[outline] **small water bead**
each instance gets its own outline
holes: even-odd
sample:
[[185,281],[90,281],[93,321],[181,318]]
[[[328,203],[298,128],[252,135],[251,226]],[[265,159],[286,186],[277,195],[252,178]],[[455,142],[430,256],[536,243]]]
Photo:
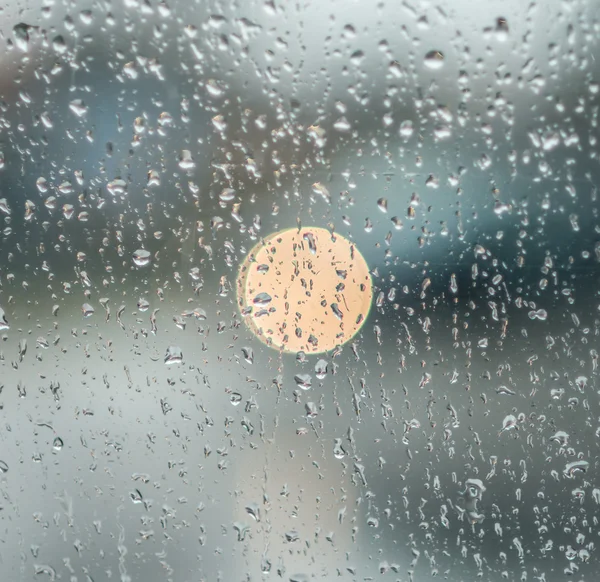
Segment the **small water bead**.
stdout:
[[132,258],[135,265],[139,267],[144,267],[150,264],[151,260],[151,253],[144,249],[137,249],[133,254]]
[[9,323],[4,310],[1,306],[0,308],[0,331],[5,331],[9,329],[10,327]]
[[84,317],[90,317],[94,314],[95,310],[89,303],[84,303],[82,306],[82,312]]
[[578,474],[582,474],[586,473],[589,467],[589,462],[584,460],[574,461],[575,462],[568,463],[563,471],[564,476],[567,478],[575,478]]
[[264,307],[268,305],[272,300],[272,296],[265,292],[263,292],[256,295],[253,300],[253,304],[258,307]]
[[425,54],[424,62],[426,67],[432,70],[438,70],[442,68],[444,64],[444,56],[442,52],[438,50],[432,50]]
[[328,369],[328,365],[327,361],[323,359],[319,359],[315,365],[315,376],[320,380],[324,379],[326,377]]
[[308,374],[299,374],[294,377],[295,382],[302,390],[307,390],[311,388],[312,384],[312,377]]
[[164,362],[166,365],[181,364],[182,362],[183,356],[181,348],[174,346],[169,346],[166,351]]

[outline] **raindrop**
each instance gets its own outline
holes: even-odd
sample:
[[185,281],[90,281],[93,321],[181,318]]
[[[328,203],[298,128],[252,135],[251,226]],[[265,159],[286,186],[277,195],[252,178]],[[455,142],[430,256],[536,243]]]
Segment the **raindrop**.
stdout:
[[336,130],[343,133],[350,131],[351,127],[352,127],[348,120],[347,121],[346,117],[342,116],[334,122],[333,126],[335,130]]
[[330,307],[335,316],[339,319],[337,320],[342,320],[343,318],[343,313],[339,307],[340,306],[336,303],[331,303]]
[[227,127],[227,123],[223,115],[217,115],[212,118],[212,120],[213,126],[220,132],[226,131]]
[[144,249],[137,249],[133,254],[133,261],[136,266],[140,267],[144,267],[150,264],[151,260],[151,253]]
[[84,303],[82,306],[82,312],[84,317],[91,317],[94,313],[94,308],[88,303]]
[[531,320],[535,320],[546,321],[548,316],[548,314],[546,310],[542,309],[537,309],[539,310],[532,310],[528,312],[528,316]]
[[195,168],[195,163],[192,157],[190,150],[182,150],[179,157],[179,167],[184,170],[191,170]]
[[219,200],[223,202],[227,202],[231,201],[235,198],[236,194],[235,190],[231,188],[226,188],[221,192],[219,196]]
[[272,298],[268,293],[264,292],[263,292],[256,295],[253,300],[253,304],[259,307],[264,307],[269,304],[272,300]]
[[34,564],[34,573],[38,576],[42,574],[45,574],[51,582],[53,582],[56,578],[56,572],[52,566],[44,564]]
[[39,177],[36,181],[36,185],[40,193],[44,193],[48,191],[49,187],[47,180],[43,177]]
[[444,57],[443,53],[438,50],[432,50],[427,53],[424,60],[425,64],[429,69],[436,70],[441,69],[444,64]]
[[88,110],[88,108],[85,104],[82,99],[75,99],[70,102],[69,108],[76,116],[80,118],[85,116]]
[[143,502],[143,497],[141,492],[137,489],[134,489],[136,490],[130,492],[130,497],[133,503],[135,504],[139,504]]
[[512,415],[508,415],[503,419],[502,426],[500,433],[513,429],[517,430],[518,429],[517,424],[517,420],[515,416],[511,414]]
[[577,474],[581,474],[587,472],[590,463],[584,460],[579,460],[567,464],[563,472],[564,476],[568,478],[574,478]]
[[584,392],[585,389],[587,385],[588,379],[586,376],[579,376],[575,379],[575,383],[578,388],[580,392]]
[[399,131],[399,135],[405,139],[409,139],[413,135],[414,131],[414,126],[412,121],[408,120],[404,120],[400,125]]
[[134,80],[138,78],[138,72],[136,68],[134,60],[126,63],[123,67],[123,72],[127,78]]
[[126,194],[127,184],[122,178],[116,178],[107,184],[107,189],[110,194],[114,196]]
[[458,292],[458,282],[457,284],[456,274],[452,273],[450,279],[450,283],[449,287],[452,294],[457,294]]
[[568,444],[569,438],[569,434],[564,431],[557,431],[549,440],[557,442],[560,446],[565,446]]
[[169,346],[166,351],[164,362],[167,365],[179,364],[182,363],[183,356],[181,348],[174,346]]
[[496,26],[495,30],[497,39],[502,42],[505,42],[508,38],[509,29],[507,21],[504,17],[499,17],[496,21]]
[[23,361],[24,356],[26,355],[28,346],[27,341],[26,339],[21,339],[19,342],[18,347],[19,361]]
[[47,340],[43,337],[38,337],[36,341],[37,348],[38,347],[43,349],[47,349],[49,348],[49,344]]
[[15,44],[21,51],[26,52],[29,50],[29,44],[30,38],[29,31],[33,28],[29,25],[24,23],[19,23],[13,27],[13,32],[15,39]]
[[64,444],[62,439],[60,437],[56,437],[53,441],[53,445],[54,450],[59,451],[63,448]]
[[210,96],[217,98],[222,96],[224,92],[223,90],[216,80],[210,78],[205,85],[207,92]]
[[323,359],[319,359],[315,365],[315,376],[320,380],[324,379],[326,377],[328,369],[328,362]]
[[351,63],[356,66],[360,66],[363,61],[365,57],[365,55],[363,51],[359,50],[356,51],[351,54],[350,59]]
[[4,331],[9,329],[11,327],[10,326],[6,317],[4,309],[0,306],[0,331]]
[[379,208],[382,212],[387,213],[388,207],[388,202],[386,198],[380,198],[377,202],[377,204]]
[[335,438],[334,441],[333,453],[335,458],[339,460],[345,457],[346,454],[344,448],[343,450],[342,439],[340,438]]
[[255,520],[255,521],[260,522],[261,518],[260,517],[260,509],[257,503],[249,503],[245,508],[247,513],[252,516]]
[[306,390],[310,389],[312,385],[312,377],[308,374],[299,374],[293,377],[296,383],[301,389]]
[[242,351],[244,358],[247,363],[252,364],[254,363],[254,353],[252,348],[250,347],[242,347]]

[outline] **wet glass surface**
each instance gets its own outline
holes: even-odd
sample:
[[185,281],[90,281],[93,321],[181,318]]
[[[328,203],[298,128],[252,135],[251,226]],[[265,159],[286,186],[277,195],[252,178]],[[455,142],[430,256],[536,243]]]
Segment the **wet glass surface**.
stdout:
[[[288,2],[43,1],[0,7],[0,486],[0,572],[5,580],[131,581],[372,580],[594,581],[598,579],[598,370],[600,230],[597,201],[600,5],[593,0],[542,3]],[[243,296],[237,283],[241,267],[251,266],[256,281],[272,276],[278,264],[287,278]],[[363,257],[369,271],[360,292],[372,299],[353,311],[351,277]],[[352,253],[319,262],[333,240],[350,242]],[[293,242],[269,246],[286,228],[298,233]]]

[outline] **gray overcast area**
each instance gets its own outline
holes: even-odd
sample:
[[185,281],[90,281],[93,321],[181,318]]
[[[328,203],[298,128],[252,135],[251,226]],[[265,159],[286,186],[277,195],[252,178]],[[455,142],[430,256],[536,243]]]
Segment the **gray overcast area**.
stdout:
[[[600,72],[600,4],[597,0],[441,2],[355,0],[199,2],[142,0],[10,2],[0,5],[0,581],[136,582],[359,581],[597,582],[600,578],[599,515],[600,496],[598,354],[600,350],[600,225],[598,217]],[[255,336],[237,302],[236,280],[239,267],[262,238],[291,227],[323,227],[352,241],[370,268],[374,302],[355,338],[324,354],[288,353],[269,347]]]

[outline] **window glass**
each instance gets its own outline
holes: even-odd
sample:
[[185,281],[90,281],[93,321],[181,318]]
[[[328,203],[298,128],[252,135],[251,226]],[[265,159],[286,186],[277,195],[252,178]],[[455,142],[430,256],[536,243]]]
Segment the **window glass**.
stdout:
[[327,0],[323,2],[140,0],[9,0],[0,7],[0,513],[0,571],[4,580],[134,581],[365,580],[598,581],[598,392],[600,229],[598,218],[598,112],[600,105],[600,4],[594,0],[450,2]]

